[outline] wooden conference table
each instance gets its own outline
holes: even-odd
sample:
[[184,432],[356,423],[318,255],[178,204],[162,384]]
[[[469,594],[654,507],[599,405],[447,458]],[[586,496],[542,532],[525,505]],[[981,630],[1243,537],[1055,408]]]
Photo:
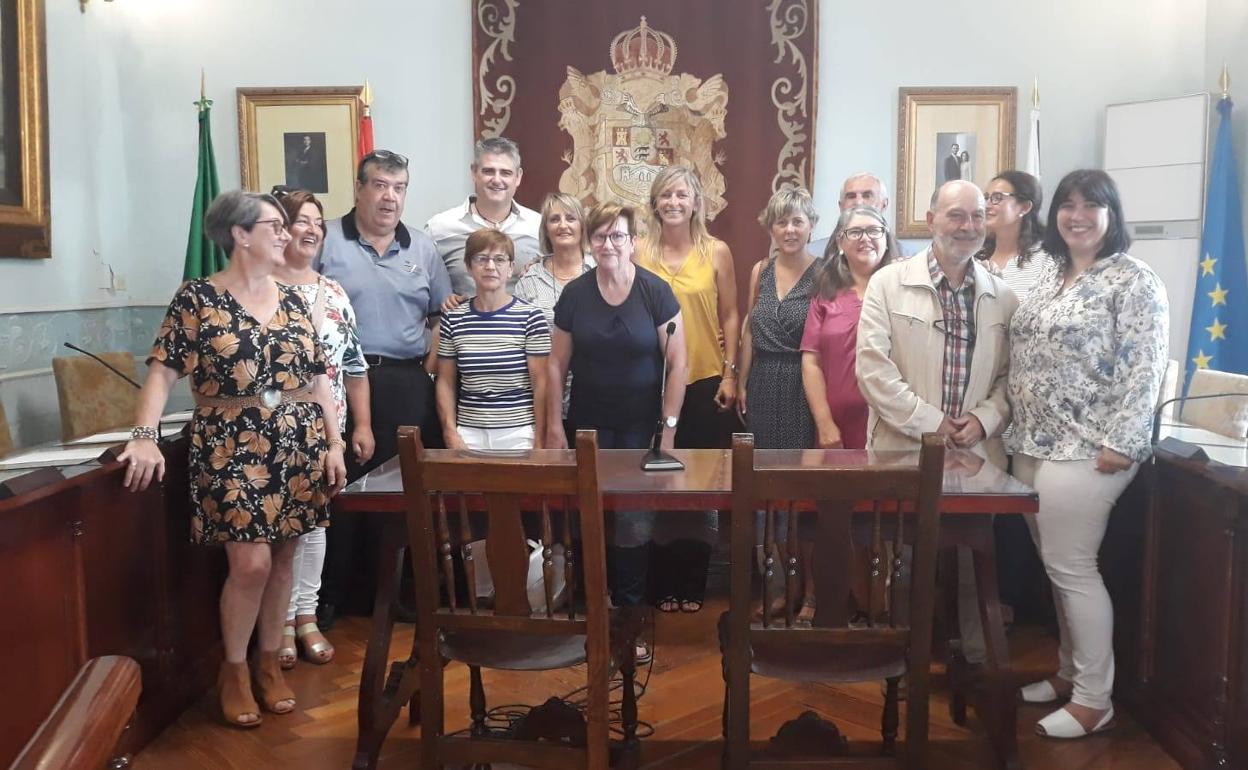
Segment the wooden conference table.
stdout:
[[[941,544],[946,553],[942,563],[956,567],[951,546],[964,545],[972,549],[988,658],[983,674],[970,683],[951,676],[958,688],[972,684],[968,692],[993,746],[999,768],[1018,768],[1015,688],[998,597],[992,513],[1033,513],[1038,509],[1036,492],[968,450],[950,450],[947,455],[942,508]],[[418,687],[418,661],[414,647],[410,657],[389,664],[388,653],[394,622],[394,610],[407,540],[401,478],[397,457],[354,482],[335,499],[334,514],[376,512],[385,514],[374,611],[361,680],[358,720],[359,734],[353,768],[375,768],[381,744],[403,705],[412,703]],[[720,510],[722,515],[731,508],[731,463],[729,450],[675,450],[674,454],[686,464],[685,471],[644,473],[639,468],[644,450],[601,450],[599,459],[605,510],[691,511]],[[888,464],[915,464],[918,453],[896,452],[870,454],[854,450],[761,450],[755,453],[759,467]],[[946,585],[956,592],[956,580],[946,575]],[[956,618],[945,626],[956,634]]]

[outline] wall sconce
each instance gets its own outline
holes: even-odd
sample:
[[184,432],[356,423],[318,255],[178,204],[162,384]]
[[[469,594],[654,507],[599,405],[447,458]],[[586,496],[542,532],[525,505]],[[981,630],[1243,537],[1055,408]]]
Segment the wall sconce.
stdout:
[[[90,0],[79,0],[80,6],[80,12],[84,13],[86,12],[86,8]],[[114,0],[104,0],[107,2],[111,2]]]

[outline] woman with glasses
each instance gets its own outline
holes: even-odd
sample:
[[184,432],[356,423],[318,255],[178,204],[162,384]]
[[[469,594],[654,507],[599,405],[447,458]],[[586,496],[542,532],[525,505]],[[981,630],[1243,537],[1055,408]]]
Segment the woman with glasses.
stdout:
[[497,450],[528,449],[544,447],[547,358],[550,352],[550,334],[541,310],[507,293],[515,257],[513,239],[498,230],[482,229],[471,234],[465,242],[464,263],[474,283],[475,296],[446,313],[440,325],[436,390],[437,408],[448,449]]
[[[285,264],[275,270],[274,279],[297,290],[310,310],[312,323],[326,357],[327,373],[338,415],[339,433],[345,436],[348,407],[355,418],[351,435],[351,448],[358,464],[367,462],[373,453],[374,439],[371,428],[367,367],[359,341],[353,308],[343,288],[335,281],[320,275],[311,267],[324,239],[323,206],[312,192],[277,186],[273,191],[288,218],[291,238],[285,250]],[[326,528],[315,527],[298,539],[293,558],[292,592],[279,657],[283,669],[292,669],[296,663],[300,645],[306,659],[319,665],[333,660],[334,648],[316,625],[316,613],[326,549]]]
[[[661,420],[661,447],[672,449],[686,389],[687,371],[682,312],[673,291],[662,279],[634,263],[635,210],[613,202],[596,205],[588,214],[585,225],[596,267],[567,284],[556,306],[548,381],[561,383],[569,369],[573,374],[568,420],[572,429],[596,429],[602,449],[648,447]],[[608,577],[615,606],[639,606],[645,601],[652,516],[632,512],[615,518],[614,543],[608,554]],[[550,388],[546,435],[551,447],[563,448],[567,445],[558,416],[561,398],[557,388]],[[636,652],[638,662],[645,662],[651,655],[642,643]],[[661,380],[666,359],[666,383]]]
[[802,381],[816,429],[815,446],[819,448],[865,449],[868,406],[859,389],[855,369],[857,326],[868,281],[875,271],[898,258],[899,250],[882,214],[874,208],[858,206],[842,211],[825,253],[825,260],[816,280],[817,295],[811,302],[801,342]]
[[[701,182],[692,169],[681,165],[666,166],[652,181],[649,199],[649,236],[638,245],[636,263],[658,276],[671,287],[681,307],[688,358],[688,382],[674,442],[680,448],[730,448],[732,432],[739,426],[733,407],[737,391],[736,370],[740,324],[735,273],[731,251],[726,244],[707,231],[705,203]],[[716,515],[711,511],[705,516],[689,513],[672,522],[681,528],[669,530],[675,541],[656,545],[659,573],[655,580],[656,607],[662,612],[697,612],[703,604],[710,555],[715,538]]]
[[1015,294],[1020,303],[1025,300],[1046,267],[1049,258],[1040,245],[1045,231],[1039,215],[1044,197],[1039,180],[1028,173],[1016,170],[1006,170],[994,177],[984,191],[986,237],[983,248],[976,256],[990,272],[1002,278]]
[[[554,329],[554,308],[566,285],[593,267],[595,261],[587,254],[588,242],[584,229],[584,209],[576,198],[565,193],[551,193],[545,197],[541,209],[542,226],[539,235],[539,244],[543,257],[529,264],[514,286],[515,296],[539,308],[542,312],[549,329]],[[570,392],[570,376],[563,386],[563,399],[560,417],[566,419]],[[552,383],[550,387],[560,387]]]
[[750,279],[750,309],[745,326],[736,406],[759,449],[802,449],[814,447],[815,427],[803,386],[800,347],[812,298],[815,293],[815,279],[823,262],[806,251],[812,230],[818,219],[810,193],[802,187],[782,189],[774,194],[758,219],[771,236],[774,255],[755,264]]
[[1039,492],[1039,512],[1026,520],[1052,584],[1060,631],[1059,667],[1056,675],[1021,688],[1024,702],[1070,701],[1038,722],[1037,733],[1053,738],[1077,738],[1109,728],[1113,721],[1113,608],[1098,569],[1098,553],[1112,506],[1151,452],[1151,423],[1167,359],[1168,305],[1164,285],[1151,268],[1126,253],[1130,245],[1116,185],[1103,170],[1078,170],[1061,179],[1051,203],[1042,247],[1054,260],[1015,314],[1010,327],[1009,397],[1014,411],[1014,474]]
[[[288,215],[273,196],[234,191],[222,194],[211,204],[205,218],[205,233],[231,255],[228,267],[217,274],[183,284],[172,301],[148,361],[149,369],[136,412],[136,427],[119,461],[128,463],[124,484],[137,492],[163,477],[164,459],[156,440],[156,425],[174,382],[189,374],[197,407],[192,421],[188,468],[190,495],[194,509],[191,530],[195,543],[224,545],[229,569],[220,599],[224,660],[220,671],[221,705],[226,722],[245,728],[260,725],[260,705],[276,714],[294,710],[295,696],[283,679],[278,653],[291,592],[292,560],[297,539],[313,528],[329,525],[328,501],[345,484],[344,448],[325,358],[307,306],[297,290],[276,282],[274,272],[285,264]],[[248,641],[259,628],[253,677],[246,663]]]

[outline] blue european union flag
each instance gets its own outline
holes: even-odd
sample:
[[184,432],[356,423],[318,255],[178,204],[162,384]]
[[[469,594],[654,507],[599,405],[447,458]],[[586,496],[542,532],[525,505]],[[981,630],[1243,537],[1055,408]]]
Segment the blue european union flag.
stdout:
[[1193,371],[1198,368],[1209,368],[1248,375],[1248,270],[1246,266],[1241,199],[1231,133],[1231,99],[1223,98],[1217,107],[1221,117],[1214,152],[1206,205],[1206,214],[1188,347],[1187,375],[1185,382],[1190,383]]

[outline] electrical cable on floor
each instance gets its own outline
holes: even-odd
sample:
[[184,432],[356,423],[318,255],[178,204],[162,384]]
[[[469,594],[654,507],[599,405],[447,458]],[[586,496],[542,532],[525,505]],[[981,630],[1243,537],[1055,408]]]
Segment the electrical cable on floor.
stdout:
[[[513,730],[517,722],[527,716],[534,707],[526,704],[506,704],[487,709],[485,720],[487,728],[491,734],[503,734]],[[623,676],[617,672],[609,682],[609,704],[608,721],[611,734],[623,738]],[[646,691],[654,663],[655,629],[652,622],[649,626],[648,640],[651,657],[644,667],[644,678],[635,679],[636,699],[639,704]],[[558,698],[583,713],[585,709],[586,686],[581,686]],[[638,719],[636,737],[640,739],[650,737],[655,732],[652,724]],[[446,733],[450,736],[470,734],[472,727]],[[620,692],[619,699],[611,698],[611,693]]]

